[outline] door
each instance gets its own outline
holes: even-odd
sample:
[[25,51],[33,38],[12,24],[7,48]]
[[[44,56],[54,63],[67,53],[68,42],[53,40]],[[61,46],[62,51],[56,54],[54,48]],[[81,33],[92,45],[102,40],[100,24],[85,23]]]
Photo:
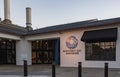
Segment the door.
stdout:
[[53,61],[56,61],[57,64],[59,64],[59,55],[58,57],[59,53],[59,49],[58,51],[59,48],[56,48],[59,46],[57,44],[59,43],[55,41],[57,40],[53,39],[55,40],[37,40],[32,42],[32,63],[35,64],[52,64]]

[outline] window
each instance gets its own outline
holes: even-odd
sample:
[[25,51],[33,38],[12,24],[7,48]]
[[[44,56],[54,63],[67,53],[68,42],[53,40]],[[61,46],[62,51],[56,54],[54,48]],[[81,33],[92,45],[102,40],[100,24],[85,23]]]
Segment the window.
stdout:
[[55,51],[55,41],[57,40],[35,40],[37,41],[32,41],[32,63],[38,64],[36,63],[45,64],[51,64],[53,60]]
[[85,48],[86,48],[85,55],[86,53],[85,59],[87,60],[91,60],[104,61],[115,61],[116,59],[116,42],[114,41],[110,41],[112,42],[99,42],[87,43],[86,41]]
[[0,64],[15,64],[16,62],[16,41],[14,40],[1,39],[0,42]]

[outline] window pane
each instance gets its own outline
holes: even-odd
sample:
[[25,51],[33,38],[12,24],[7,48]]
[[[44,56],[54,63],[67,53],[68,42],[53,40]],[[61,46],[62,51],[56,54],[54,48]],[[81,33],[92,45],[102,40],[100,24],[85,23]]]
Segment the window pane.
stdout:
[[93,43],[86,43],[85,49],[86,47],[86,54],[85,52],[86,56],[86,60],[92,60],[105,61],[115,61],[116,59],[116,42],[97,42]]

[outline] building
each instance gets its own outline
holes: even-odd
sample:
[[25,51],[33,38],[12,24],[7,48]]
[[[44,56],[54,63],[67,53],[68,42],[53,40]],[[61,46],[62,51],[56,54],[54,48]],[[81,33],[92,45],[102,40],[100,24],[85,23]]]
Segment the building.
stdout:
[[[120,53],[119,49],[120,45],[120,18],[116,18],[103,20],[99,20],[95,19],[84,21],[72,23],[58,25],[49,27],[41,28],[36,30],[32,30],[31,25],[31,9],[27,8],[26,16],[27,15],[26,19],[27,23],[26,24],[26,28],[16,25],[12,24],[12,22],[10,19],[9,12],[8,8],[7,9],[5,8],[5,18],[3,21],[0,21],[0,64],[8,64],[23,65],[23,60],[27,60],[29,65],[38,64],[50,64],[54,61],[57,65],[59,65],[63,67],[76,67],[78,66],[78,62],[82,62],[83,63],[83,67],[103,67],[105,62],[108,62],[110,68],[120,68],[120,56],[119,58]],[[8,2],[5,2],[6,7],[8,7],[9,3],[9,0],[4,0]]]

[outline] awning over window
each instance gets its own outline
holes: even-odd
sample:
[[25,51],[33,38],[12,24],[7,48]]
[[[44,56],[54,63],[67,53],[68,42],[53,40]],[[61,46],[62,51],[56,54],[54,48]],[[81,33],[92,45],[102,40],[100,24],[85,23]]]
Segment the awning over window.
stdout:
[[106,41],[113,41],[117,40],[117,28],[112,28],[108,29],[97,30],[89,31],[85,31],[81,39],[81,41],[89,42],[93,42]]

